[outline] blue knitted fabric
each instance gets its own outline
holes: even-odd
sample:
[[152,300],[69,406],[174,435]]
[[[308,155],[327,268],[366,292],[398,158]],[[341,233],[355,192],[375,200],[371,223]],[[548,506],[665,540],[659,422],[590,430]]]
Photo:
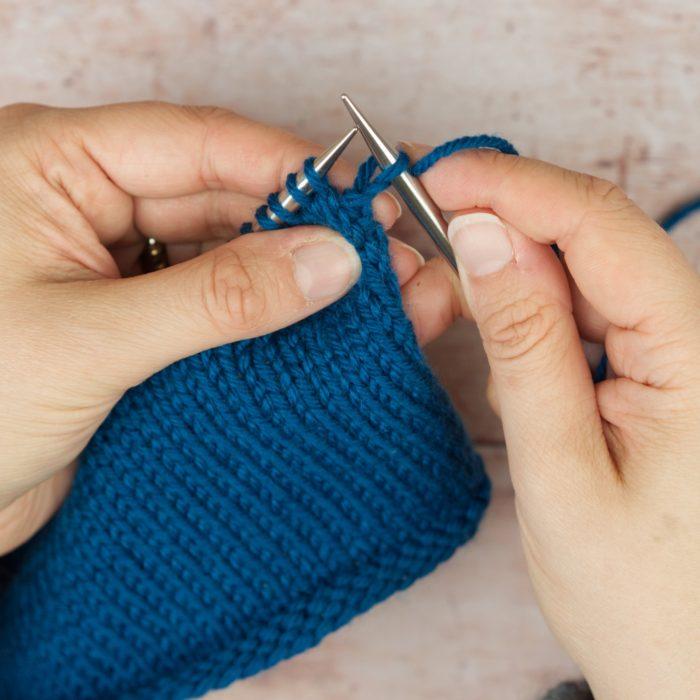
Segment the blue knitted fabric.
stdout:
[[[165,698],[169,700],[197,696],[254,673],[317,643],[324,635],[431,570],[474,534],[489,497],[489,482],[452,406],[426,365],[401,304],[400,290],[391,268],[384,231],[372,217],[371,200],[408,162],[404,155],[396,166],[372,179],[376,165],[372,158],[360,167],[354,187],[341,193],[306,167],[317,193],[307,198],[297,191],[303,206],[288,222],[322,224],[342,232],[356,247],[364,263],[361,279],[348,295],[328,309],[288,329],[261,338],[213,349],[168,367],[124,396],[86,449],[72,491],[59,513],[34,539],[3,562],[7,577],[0,599],[0,697],[8,699]],[[494,137],[463,138],[440,147],[413,167],[420,174],[440,157],[460,148],[493,147],[513,153],[508,143]]]

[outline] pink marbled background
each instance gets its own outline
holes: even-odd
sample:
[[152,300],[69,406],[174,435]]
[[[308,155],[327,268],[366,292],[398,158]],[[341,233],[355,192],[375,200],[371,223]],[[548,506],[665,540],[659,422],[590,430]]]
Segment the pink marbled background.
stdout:
[[[355,0],[351,3],[338,0],[150,0],[116,2],[0,0],[0,102],[33,101],[72,105],[153,98],[195,103],[216,103],[293,130],[325,144],[342,131],[348,120],[336,96],[347,90],[389,137],[434,143],[462,133],[493,131],[508,137],[525,153],[614,179],[655,217],[700,188],[700,6],[693,0],[658,2],[651,0],[541,0],[531,3],[503,0]],[[576,670],[549,634],[533,599],[520,550],[500,428],[482,398],[487,368],[473,328],[459,325],[429,349],[430,359],[453,395],[475,439],[482,444],[496,485],[493,505],[476,540],[429,577],[361,617],[311,651],[210,697],[235,700],[319,700],[438,699],[528,700]],[[700,223],[696,218],[678,230],[678,240],[695,263],[700,264]],[[408,220],[401,228],[406,237],[423,244]],[[356,141],[353,156],[364,155]]]

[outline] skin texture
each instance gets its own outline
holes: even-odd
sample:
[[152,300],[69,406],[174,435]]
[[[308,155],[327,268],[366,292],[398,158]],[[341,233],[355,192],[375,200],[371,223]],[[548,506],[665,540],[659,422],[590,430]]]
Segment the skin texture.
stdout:
[[[408,315],[422,344],[438,337],[458,316],[476,319],[491,366],[490,399],[503,420],[523,542],[534,587],[550,626],[585,674],[598,698],[691,698],[700,683],[700,606],[697,593],[700,574],[700,282],[669,238],[614,185],[536,161],[485,151],[460,153],[440,162],[422,178],[437,204],[454,218],[468,212],[495,212],[505,226],[507,259],[498,267],[478,267],[469,234],[456,234],[453,243],[460,259],[460,279],[440,259],[425,263],[413,249],[390,239],[390,250]],[[20,545],[55,512],[69,486],[77,456],[123,392],[167,364],[208,347],[266,333],[300,319],[334,301],[351,286],[359,271],[351,266],[335,292],[311,299],[302,291],[295,266],[299,250],[308,244],[335,243],[355,266],[354,252],[331,230],[302,228],[227,240],[254,208],[318,147],[222,110],[148,103],[81,110],[59,110],[23,105],[0,110],[0,328],[0,553]],[[173,266],[157,273],[137,274],[144,234],[167,242]],[[581,345],[580,338],[605,344],[614,374],[595,387]],[[400,212],[394,200],[384,194],[375,200],[375,214],[388,229]],[[350,184],[353,168],[341,163],[332,176],[338,184]],[[410,156],[419,157],[428,147],[410,146]],[[561,260],[550,250],[552,242],[564,253]]]

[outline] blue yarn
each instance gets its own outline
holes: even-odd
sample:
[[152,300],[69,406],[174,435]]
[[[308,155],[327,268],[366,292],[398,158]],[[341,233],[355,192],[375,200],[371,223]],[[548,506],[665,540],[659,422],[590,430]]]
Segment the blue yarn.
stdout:
[[660,221],[660,225],[669,233],[682,221],[689,217],[697,212],[700,212],[700,196],[684,203],[676,209],[672,211]]
[[[409,161],[404,154],[394,168],[377,174],[373,158],[360,167],[354,185],[341,193],[305,165],[316,194],[304,198],[288,180],[289,191],[305,205],[294,215],[272,208],[287,223],[322,224],[344,233],[364,262],[361,279],[348,295],[324,311],[292,327],[261,338],[209,350],[171,365],[124,396],[86,448],[72,491],[58,514],[32,541],[2,561],[9,577],[0,596],[0,696],[7,699],[166,698],[170,700],[196,696],[257,672],[317,643],[323,636],[431,570],[474,534],[489,497],[489,482],[456,413],[427,366],[404,312],[383,229],[372,217],[371,201]],[[484,147],[513,148],[493,136],[447,143],[413,166],[416,173],[458,148]],[[258,215],[262,228],[274,228],[274,222]]]
[[440,159],[453,154],[461,150],[470,149],[486,149],[497,150],[510,155],[518,155],[517,150],[506,140],[496,136],[483,134],[475,136],[463,136],[447,142],[434,149],[417,162],[411,169],[412,174],[419,176],[423,174],[436,163]]

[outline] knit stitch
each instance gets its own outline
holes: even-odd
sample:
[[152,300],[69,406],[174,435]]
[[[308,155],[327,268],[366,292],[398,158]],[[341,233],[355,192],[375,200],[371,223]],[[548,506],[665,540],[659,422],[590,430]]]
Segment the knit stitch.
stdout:
[[[303,206],[291,216],[270,200],[273,210],[288,224],[320,224],[338,230],[356,247],[364,265],[360,281],[341,301],[295,326],[260,338],[212,349],[171,365],[125,395],[86,448],[72,491],[58,514],[34,539],[3,562],[10,576],[0,597],[0,697],[9,699],[188,698],[255,673],[309,647],[359,613],[426,574],[474,534],[488,500],[489,482],[452,406],[425,363],[402,305],[383,230],[372,216],[371,199],[409,164],[404,153],[397,164],[373,178],[377,163],[372,158],[360,166],[354,186],[341,193],[305,164],[316,193],[304,196],[290,177],[287,187]],[[411,168],[417,175],[445,155],[463,148],[490,147],[514,153],[508,142],[492,137],[469,137],[439,147]],[[258,212],[263,229],[275,224]]]

